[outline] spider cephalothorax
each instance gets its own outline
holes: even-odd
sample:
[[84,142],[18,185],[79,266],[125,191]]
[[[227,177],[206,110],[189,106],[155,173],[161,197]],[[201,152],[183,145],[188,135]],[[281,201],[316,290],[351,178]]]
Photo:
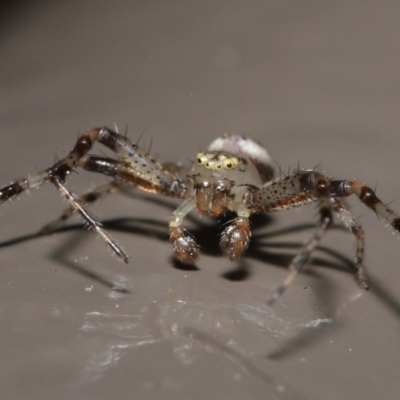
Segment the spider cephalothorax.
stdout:
[[[273,179],[272,161],[266,150],[259,144],[247,137],[226,134],[212,142],[207,151],[198,153],[192,167],[184,168],[177,164],[161,164],[153,159],[145,150],[125,137],[107,128],[95,128],[84,133],[67,156],[49,168],[28,176],[0,189],[0,203],[30,189],[50,181],[68,201],[70,205],[59,218],[43,228],[42,232],[47,233],[54,230],[74,212],[78,212],[123,261],[127,262],[128,256],[104,229],[98,220],[86,210],[85,205],[106,194],[134,187],[153,193],[183,199],[182,203],[174,212],[169,225],[171,241],[175,257],[185,263],[193,264],[197,260],[199,251],[195,241],[182,226],[186,215],[195,208],[202,214],[218,217],[228,211],[237,216],[228,224],[221,235],[220,246],[223,253],[232,260],[241,257],[247,248],[251,237],[249,218],[254,213],[278,211],[313,203],[318,203],[320,218],[315,231],[289,266],[289,274],[268,299],[270,304],[278,299],[305,265],[324,234],[331,225],[335,215],[355,237],[357,245],[355,264],[359,284],[365,288],[369,288],[363,265],[364,251],[364,231],[341,199],[353,194],[396,230],[400,232],[400,217],[384,204],[368,186],[358,182],[343,180],[332,180],[314,170],[297,170],[286,176]],[[76,167],[111,176],[111,181],[78,198],[65,187],[66,178]],[[96,141],[111,149],[117,155],[117,159],[87,155]]]

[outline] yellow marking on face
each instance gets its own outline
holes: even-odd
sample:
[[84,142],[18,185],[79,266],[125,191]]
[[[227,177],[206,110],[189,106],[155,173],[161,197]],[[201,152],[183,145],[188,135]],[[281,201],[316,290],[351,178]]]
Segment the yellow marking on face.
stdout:
[[209,169],[214,170],[229,169],[233,169],[237,166],[239,161],[236,157],[228,157],[227,155],[221,154],[217,155],[208,153],[198,153],[196,157],[197,159],[197,163],[204,166]]

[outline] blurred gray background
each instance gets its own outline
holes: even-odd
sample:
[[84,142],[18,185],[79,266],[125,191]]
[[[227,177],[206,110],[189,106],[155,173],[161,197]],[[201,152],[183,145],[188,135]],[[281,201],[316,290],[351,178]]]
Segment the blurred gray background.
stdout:
[[[59,215],[65,205],[55,189],[47,185],[0,207],[0,388],[3,399],[160,399],[338,399],[394,399],[399,391],[400,343],[399,242],[370,211],[353,199],[350,204],[367,232],[366,265],[370,273],[371,291],[359,290],[349,266],[356,247],[352,236],[337,229],[329,232],[306,272],[299,276],[281,300],[272,308],[266,305],[267,296],[286,275],[286,266],[311,231],[318,214],[313,206],[256,219],[253,243],[242,262],[232,263],[218,254],[219,228],[213,221],[195,214],[186,222],[202,246],[203,255],[194,269],[182,270],[172,261],[166,226],[177,201],[146,195],[112,196],[91,207],[131,256],[128,266],[117,261],[94,234],[81,229],[79,218],[71,220],[72,228],[43,238],[35,235],[39,228]],[[73,146],[78,134],[93,126],[116,126],[133,140],[141,140],[159,160],[189,162],[221,132],[247,134],[262,142],[285,172],[290,167],[317,168],[336,178],[357,179],[377,188],[378,195],[399,211],[400,79],[400,4],[393,1],[346,1],[324,2],[238,1],[198,2],[176,1],[75,1],[63,2],[48,1],[1,3],[0,18],[0,180],[2,184],[49,166]],[[79,171],[67,183],[78,194],[108,180],[104,177]],[[105,149],[97,145],[92,153],[102,154]]]

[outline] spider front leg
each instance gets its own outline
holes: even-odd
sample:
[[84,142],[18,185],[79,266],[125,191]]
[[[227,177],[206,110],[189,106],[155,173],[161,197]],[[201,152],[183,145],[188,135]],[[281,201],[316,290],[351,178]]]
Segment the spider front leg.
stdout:
[[[84,205],[95,202],[100,198],[117,191],[121,191],[129,187],[133,187],[134,186],[142,188],[142,186],[148,187],[147,182],[139,180],[132,172],[128,164],[127,163],[115,160],[109,158],[85,155],[78,162],[77,166],[91,172],[96,172],[115,178],[111,182],[98,186],[89,192],[85,193],[79,197],[80,204]],[[52,232],[64,223],[77,210],[72,206],[70,206],[64,210],[60,217],[45,225],[40,231],[43,234],[48,234]]]
[[[146,191],[157,192],[157,188],[149,185],[147,181],[142,179],[138,179],[131,167],[127,163],[104,157],[85,155],[79,161],[77,166],[91,172],[96,172],[115,178],[110,182],[99,186],[79,197],[80,204],[84,205],[92,203],[105,196],[116,192],[135,187]],[[41,233],[48,234],[55,230],[74,214],[75,208],[71,206],[64,210],[60,217],[47,224],[41,229]],[[165,171],[174,175],[179,175],[184,177],[183,167],[172,163],[162,165]],[[183,178],[180,182],[175,180],[175,185],[171,185],[174,189],[174,197],[183,197],[186,187]]]
[[[106,232],[102,227],[99,221],[84,208],[77,197],[68,190],[64,184],[66,178],[71,171],[80,166],[79,162],[83,163],[84,157],[96,141],[106,146],[116,153],[121,161],[106,160],[101,170],[96,171],[123,179],[146,191],[163,194],[173,197],[184,197],[187,189],[186,184],[176,179],[158,163],[143,149],[125,137],[105,128],[95,128],[86,132],[79,138],[70,153],[51,167],[22,179],[0,189],[0,203],[12,198],[25,191],[39,186],[47,182],[53,183],[63,197],[67,199],[73,209],[79,212],[88,224],[90,228],[94,229],[116,254],[126,262],[128,257],[126,254]],[[88,169],[94,159],[88,156],[87,161]]]
[[91,229],[95,230],[110,248],[126,263],[129,257],[110,235],[103,229],[101,224],[98,219],[84,208],[77,197],[66,188],[64,182],[72,170],[78,165],[79,161],[91,148],[95,140],[97,140],[100,133],[101,129],[95,129],[85,132],[79,139],[70,153],[51,167],[28,176],[26,178],[20,179],[0,189],[0,203],[12,198],[23,192],[40,186],[45,183],[49,182],[53,184],[64,198],[69,202],[72,209],[79,212]]

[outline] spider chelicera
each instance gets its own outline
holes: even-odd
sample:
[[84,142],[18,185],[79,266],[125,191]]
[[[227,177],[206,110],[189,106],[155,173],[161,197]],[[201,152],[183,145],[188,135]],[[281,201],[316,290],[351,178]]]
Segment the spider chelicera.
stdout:
[[[364,252],[364,231],[345,204],[343,198],[354,194],[367,206],[396,230],[400,232],[400,217],[380,200],[371,188],[359,182],[344,180],[333,180],[314,170],[297,170],[286,176],[273,179],[272,159],[262,146],[248,137],[226,134],[212,142],[206,152],[197,154],[196,159],[192,166],[187,168],[172,163],[162,164],[156,161],[145,150],[122,135],[104,127],[89,130],[82,134],[69,154],[49,168],[30,175],[0,189],[0,203],[12,198],[23,192],[48,182],[52,183],[70,204],[59,218],[43,228],[42,233],[48,233],[54,230],[74,212],[78,212],[92,229],[96,231],[99,235],[123,261],[127,262],[128,256],[102,226],[98,219],[85,209],[85,204],[90,203],[107,194],[133,187],[157,194],[182,199],[181,205],[174,211],[169,225],[170,235],[174,256],[183,263],[192,264],[196,262],[199,252],[196,242],[182,226],[185,216],[195,208],[202,214],[218,217],[228,211],[233,212],[235,216],[224,229],[220,239],[221,252],[233,261],[243,255],[248,246],[251,235],[249,219],[252,214],[257,213],[279,211],[312,203],[317,203],[320,217],[313,235],[307,240],[299,254],[293,258],[286,278],[269,297],[268,303],[272,304],[281,296],[307,262],[323,235],[332,224],[334,214],[355,237],[357,245],[355,263],[358,281],[361,287],[369,288],[363,264]],[[112,177],[111,181],[78,198],[65,185],[66,177],[78,167]],[[119,159],[89,155],[89,151],[96,141],[111,149]]]

